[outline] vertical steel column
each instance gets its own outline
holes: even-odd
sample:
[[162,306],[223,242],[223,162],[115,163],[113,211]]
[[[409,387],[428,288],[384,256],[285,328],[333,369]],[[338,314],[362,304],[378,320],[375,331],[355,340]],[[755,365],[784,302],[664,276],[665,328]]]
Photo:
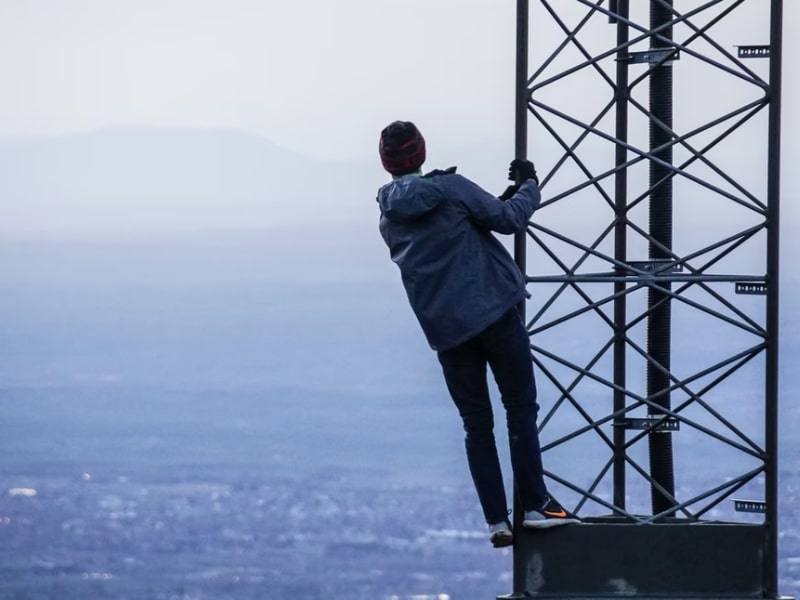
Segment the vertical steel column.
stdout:
[[[627,263],[627,170],[619,167],[625,164],[627,157],[629,92],[628,87],[628,55],[629,28],[627,21],[629,14],[628,0],[617,0],[612,4],[620,19],[613,20],[617,27],[617,52],[615,92],[616,114],[616,131],[615,166],[619,169],[615,174],[615,238],[614,257],[620,263]],[[626,346],[627,299],[624,293],[627,284],[623,279],[626,274],[625,268],[615,266],[615,275],[620,279],[614,282],[614,319],[615,335],[613,355],[615,389],[613,393],[614,426],[613,505],[625,509],[626,479],[626,416],[624,412],[626,401]]]
[[[528,62],[529,6],[528,0],[517,0],[515,95],[515,158],[527,159],[527,121],[529,94],[528,79]],[[511,598],[522,598],[526,596],[525,588],[526,558],[524,552],[519,551],[516,535],[515,538],[513,556],[513,590]],[[526,246],[527,232],[516,233],[514,240],[514,258],[522,273],[526,276]],[[522,527],[523,511],[515,486],[513,519],[515,531],[520,531]],[[521,316],[525,321],[525,303],[523,299],[519,307]]]
[[778,422],[779,332],[779,272],[780,232],[780,147],[781,105],[782,35],[783,0],[772,0],[770,22],[769,111],[768,124],[767,203],[767,278],[766,318],[765,413],[765,470],[766,536],[764,564],[764,590],[766,598],[778,598],[778,453]]
[[[528,79],[528,43],[529,11],[528,0],[517,0],[516,52],[516,69],[515,76],[516,80],[515,99],[515,158],[522,159],[527,159],[527,121],[529,94]],[[514,249],[515,259],[523,274],[526,274],[526,232],[516,234],[514,241]],[[520,310],[524,311],[524,301]]]
[[[672,165],[672,105],[673,85],[671,59],[662,60],[652,66],[649,85],[650,107],[650,153],[661,162],[649,161],[650,187],[649,223],[651,239],[649,253],[651,261],[669,260],[672,247],[672,175],[668,165]],[[649,412],[654,417],[660,416],[659,406],[670,410],[671,402],[669,391],[671,362],[671,303],[668,293],[672,287],[669,282],[655,282],[648,291],[647,350],[650,359],[647,365],[647,394],[658,406],[651,406]],[[649,434],[650,471],[655,483],[651,489],[652,510],[655,515],[668,510],[674,505],[674,470],[671,432],[657,429]],[[672,0],[650,0],[650,29],[659,31],[651,36],[651,49],[671,50],[672,26],[665,26],[673,19]]]

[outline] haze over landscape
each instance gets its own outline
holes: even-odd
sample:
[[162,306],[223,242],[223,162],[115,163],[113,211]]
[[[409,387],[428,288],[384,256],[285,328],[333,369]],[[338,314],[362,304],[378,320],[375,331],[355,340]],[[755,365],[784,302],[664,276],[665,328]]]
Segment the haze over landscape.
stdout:
[[[2,598],[106,597],[155,598],[257,598],[308,597],[465,597],[488,597],[511,590],[511,555],[489,551],[461,451],[461,430],[444,391],[434,357],[422,338],[376,228],[372,166],[330,165],[236,133],[141,130],[104,132],[53,141],[0,152],[3,185],[31,195],[12,212],[6,204],[3,223],[14,221],[0,246],[0,310],[4,315],[0,359],[4,414],[0,421],[5,459],[0,475],[6,494],[0,501],[0,531],[4,536]],[[790,426],[800,414],[790,400],[785,404],[782,591],[791,594],[798,579],[796,557],[800,548],[792,507],[797,497],[797,438]],[[790,304],[783,314],[782,398],[794,398],[799,384],[793,365],[799,322]],[[311,165],[322,182],[345,181],[345,193],[321,183],[332,203],[311,211],[295,183]],[[21,185],[36,166],[50,165],[51,179]],[[58,215],[58,219],[33,232],[32,211]],[[162,186],[151,185],[166,156],[176,156]],[[788,270],[783,293],[795,297],[798,279]],[[250,228],[224,221],[230,214],[247,217]],[[105,199],[118,192],[124,200],[113,211]],[[285,220],[273,225],[272,215],[280,209]],[[134,203],[137,192],[156,200]],[[694,474],[679,477],[691,490]],[[59,213],[61,201],[76,209]],[[33,497],[9,490],[36,490]],[[274,166],[257,169],[260,159]],[[211,199],[224,193],[224,205]]]

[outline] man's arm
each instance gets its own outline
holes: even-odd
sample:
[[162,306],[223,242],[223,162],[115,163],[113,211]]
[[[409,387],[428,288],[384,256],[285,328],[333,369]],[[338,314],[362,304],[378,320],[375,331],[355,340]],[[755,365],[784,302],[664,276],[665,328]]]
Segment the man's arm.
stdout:
[[465,178],[459,176],[456,195],[466,209],[474,223],[480,227],[504,234],[511,234],[523,231],[533,213],[539,207],[541,196],[538,185],[534,179],[527,180],[520,186],[518,191],[508,199],[504,201],[488,192],[476,184]]

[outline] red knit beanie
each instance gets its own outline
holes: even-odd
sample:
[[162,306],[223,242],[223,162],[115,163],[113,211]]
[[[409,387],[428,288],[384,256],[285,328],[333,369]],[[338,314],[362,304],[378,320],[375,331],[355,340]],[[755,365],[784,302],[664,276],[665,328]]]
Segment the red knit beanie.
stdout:
[[407,121],[395,121],[382,130],[379,145],[379,152],[383,166],[390,174],[398,176],[418,171],[426,159],[425,140],[414,124]]

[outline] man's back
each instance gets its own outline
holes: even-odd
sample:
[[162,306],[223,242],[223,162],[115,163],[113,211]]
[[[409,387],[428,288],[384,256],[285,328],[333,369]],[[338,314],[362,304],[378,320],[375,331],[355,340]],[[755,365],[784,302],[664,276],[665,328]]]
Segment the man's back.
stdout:
[[410,303],[432,347],[439,351],[457,345],[480,331],[525,297],[524,278],[511,257],[491,232],[512,233],[523,230],[540,200],[538,186],[532,181],[522,186],[517,193],[505,203],[465,178],[454,173],[440,172],[430,178],[412,174],[397,178],[379,190],[378,199],[381,210],[380,231],[389,248],[393,261],[399,266]]

